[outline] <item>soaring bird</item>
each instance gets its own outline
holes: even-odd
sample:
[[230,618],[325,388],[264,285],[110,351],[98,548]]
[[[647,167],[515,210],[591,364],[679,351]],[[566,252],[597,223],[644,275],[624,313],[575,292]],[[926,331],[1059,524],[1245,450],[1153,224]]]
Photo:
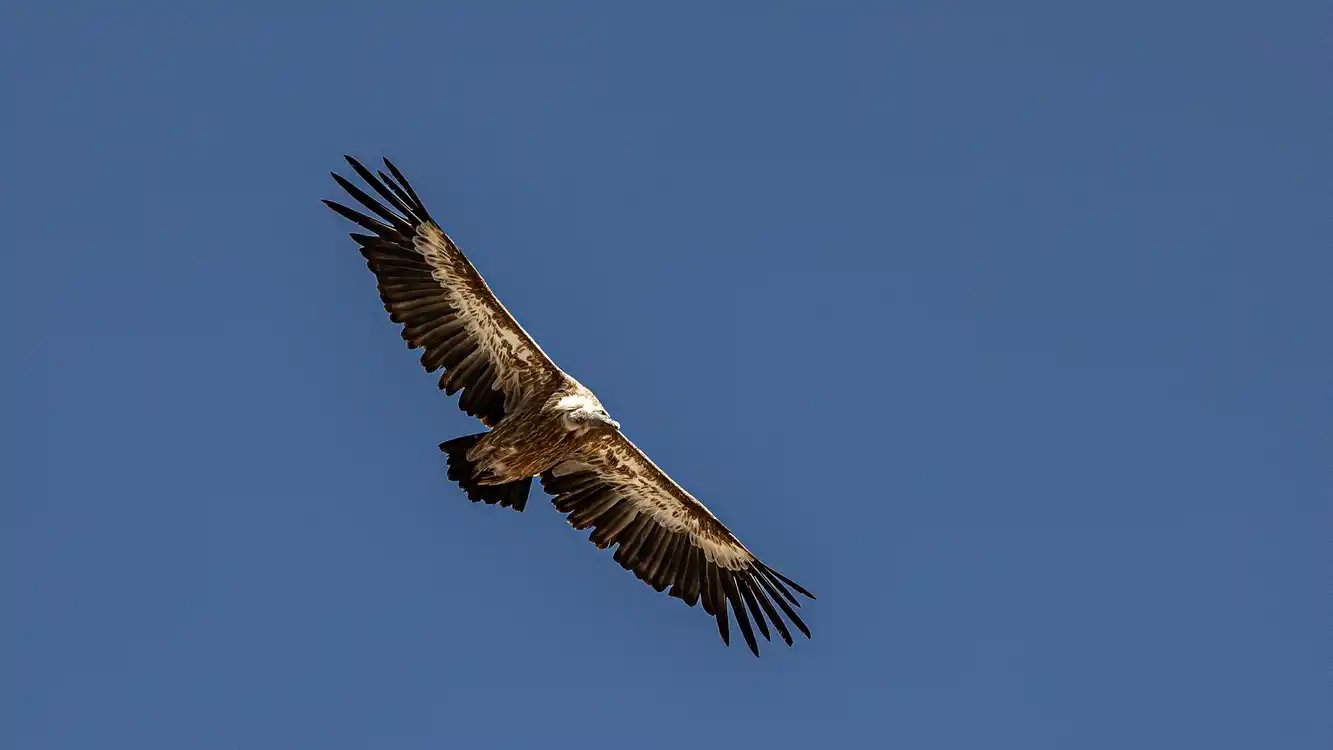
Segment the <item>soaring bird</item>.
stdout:
[[325,199],[326,206],[370,233],[350,233],[376,279],[380,298],[410,349],[424,349],[419,361],[428,372],[442,371],[438,387],[450,395],[461,391],[459,407],[491,429],[439,444],[447,457],[448,475],[472,500],[523,511],[535,476],[574,529],[592,529],[590,541],[603,550],[615,544],[614,560],[647,584],[713,616],[723,643],[730,645],[728,605],[751,652],[760,654],[751,622],[770,641],[769,622],[789,647],[793,640],[783,616],[809,639],[810,631],[793,608],[800,606],[793,591],[813,600],[813,594],[756,558],[702,503],[676,483],[625,436],[595,394],[556,366],[493,294],[477,270],[435,220],[404,176],[387,158],[375,175],[350,155],[346,161],[379,200],[335,172],[332,178],[371,215]]

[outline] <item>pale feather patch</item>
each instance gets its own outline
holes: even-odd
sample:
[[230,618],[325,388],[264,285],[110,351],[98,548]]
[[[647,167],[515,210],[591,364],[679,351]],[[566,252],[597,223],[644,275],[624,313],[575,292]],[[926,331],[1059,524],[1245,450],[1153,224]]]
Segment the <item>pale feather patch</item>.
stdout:
[[562,411],[570,411],[589,408],[594,408],[593,400],[583,394],[572,394],[564,396],[557,401],[556,408]]

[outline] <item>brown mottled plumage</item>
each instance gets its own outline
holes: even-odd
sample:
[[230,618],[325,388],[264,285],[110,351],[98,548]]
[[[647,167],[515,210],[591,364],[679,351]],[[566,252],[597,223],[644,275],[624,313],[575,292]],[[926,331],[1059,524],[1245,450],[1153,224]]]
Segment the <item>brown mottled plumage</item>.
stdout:
[[613,559],[658,591],[665,591],[692,607],[698,602],[715,619],[723,641],[729,643],[728,605],[751,651],[759,653],[750,618],[765,639],[770,639],[769,622],[789,646],[793,641],[782,616],[809,638],[809,629],[791,607],[800,607],[792,590],[812,599],[811,593],[757,559],[705,506],[678,485],[624,436],[593,393],[557,367],[498,301],[471,263],[434,220],[409,183],[390,161],[383,161],[389,173],[372,173],[353,158],[346,157],[353,170],[379,196],[378,200],[336,173],[333,179],[374,216],[325,200],[331,209],[372,233],[352,233],[374,275],[383,304],[411,348],[422,348],[421,363],[428,372],[442,371],[438,386],[449,394],[460,392],[459,407],[492,430],[447,441],[439,446],[448,457],[449,475],[472,500],[523,510],[535,475],[574,528],[593,530],[589,539],[600,548],[618,545]]

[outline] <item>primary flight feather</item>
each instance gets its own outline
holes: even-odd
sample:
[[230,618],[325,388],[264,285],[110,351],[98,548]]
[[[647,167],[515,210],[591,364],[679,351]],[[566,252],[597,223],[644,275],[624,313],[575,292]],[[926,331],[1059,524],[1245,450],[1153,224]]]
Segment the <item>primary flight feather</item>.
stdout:
[[809,630],[793,608],[800,606],[793,591],[812,599],[811,593],[757,559],[709,510],[662,471],[624,435],[594,394],[554,364],[494,295],[474,267],[431,216],[413,188],[391,161],[383,160],[388,173],[371,171],[351,157],[345,157],[353,170],[374,193],[375,197],[336,173],[332,177],[369,215],[330,200],[323,203],[369,233],[351,233],[375,278],[383,303],[410,348],[423,350],[420,361],[428,372],[441,371],[439,387],[450,395],[461,391],[459,407],[491,429],[487,432],[455,438],[439,445],[447,457],[449,479],[456,481],[471,500],[524,510],[534,476],[575,529],[592,529],[590,540],[601,549],[616,544],[614,559],[645,583],[713,616],[724,644],[730,642],[728,607],[752,653],[760,653],[750,619],[765,639],[770,639],[769,622],[788,645],[792,643],[787,620],[808,638]]

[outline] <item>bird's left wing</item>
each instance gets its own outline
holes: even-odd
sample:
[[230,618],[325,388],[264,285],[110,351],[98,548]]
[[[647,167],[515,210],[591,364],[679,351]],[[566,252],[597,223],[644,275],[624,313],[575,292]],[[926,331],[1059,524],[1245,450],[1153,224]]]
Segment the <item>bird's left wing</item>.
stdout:
[[789,646],[793,641],[778,609],[808,638],[811,633],[791,606],[800,607],[791,589],[813,600],[811,593],[757,559],[704,505],[679,486],[618,430],[594,435],[580,450],[578,458],[565,461],[542,475],[541,482],[560,512],[568,514],[568,522],[577,529],[593,528],[590,540],[601,549],[617,543],[614,559],[660,593],[665,590],[691,607],[701,601],[705,612],[715,617],[722,640],[729,644],[728,603],[749,648],[758,656],[758,648],[746,609],[765,639],[769,639],[768,621]]
[[370,216],[332,201],[323,202],[335,211],[373,234],[351,233],[376,278],[381,299],[392,320],[405,326],[401,334],[411,348],[422,348],[421,365],[429,372],[444,369],[438,386],[449,394],[462,390],[459,407],[493,428],[529,389],[562,373],[497,299],[475,268],[435,221],[399,170],[386,159],[384,164],[393,177],[380,171],[377,177],[352,157],[345,157],[356,173],[379,197],[379,201],[336,173],[333,179],[374,216]]

